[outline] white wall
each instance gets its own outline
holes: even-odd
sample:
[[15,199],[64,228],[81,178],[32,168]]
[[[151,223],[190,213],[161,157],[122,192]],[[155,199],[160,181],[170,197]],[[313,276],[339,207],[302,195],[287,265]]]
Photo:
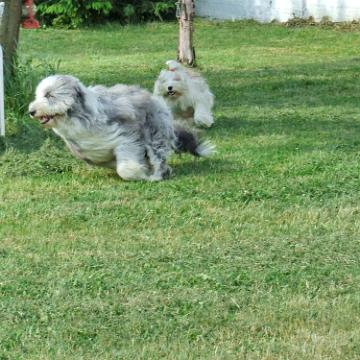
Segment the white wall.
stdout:
[[3,66],[3,54],[1,44],[0,47],[0,136],[5,136],[5,124],[4,95],[4,85]]
[[1,19],[4,9],[4,2],[0,2],[0,21],[1,23]]
[[333,21],[345,21],[360,20],[360,0],[195,0],[195,3],[197,15],[202,16],[220,19],[254,19],[261,22],[269,22],[273,20],[277,20],[283,22],[295,17],[307,18],[311,16],[319,21],[324,17],[328,17]]

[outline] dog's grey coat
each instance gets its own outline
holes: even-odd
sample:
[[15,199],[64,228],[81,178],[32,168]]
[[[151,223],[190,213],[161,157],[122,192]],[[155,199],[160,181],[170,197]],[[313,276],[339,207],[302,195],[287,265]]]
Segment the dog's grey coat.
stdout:
[[109,88],[102,86],[86,87],[76,78],[66,75],[54,75],[42,80],[36,89],[36,97],[29,107],[30,114],[41,122],[46,127],[51,127],[65,142],[75,156],[91,164],[115,168],[121,178],[128,180],[160,180],[167,177],[170,173],[170,169],[167,164],[167,160],[173,150],[177,152],[189,152],[197,156],[210,156],[215,148],[210,143],[200,143],[194,134],[179,127],[175,129],[171,113],[163,101],[152,96],[149,92],[136,86],[116,85]]

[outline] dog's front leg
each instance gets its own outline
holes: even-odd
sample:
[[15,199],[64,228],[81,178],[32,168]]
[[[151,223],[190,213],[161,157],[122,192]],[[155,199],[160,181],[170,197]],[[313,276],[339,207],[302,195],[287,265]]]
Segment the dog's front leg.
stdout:
[[118,174],[122,179],[127,180],[150,180],[148,174],[148,169],[144,161],[144,150],[140,146],[135,143],[125,143],[115,148],[116,166],[116,170]]
[[211,108],[205,104],[199,103],[201,104],[196,104],[194,108],[194,121],[196,125],[210,127],[214,122],[213,117],[211,113]]

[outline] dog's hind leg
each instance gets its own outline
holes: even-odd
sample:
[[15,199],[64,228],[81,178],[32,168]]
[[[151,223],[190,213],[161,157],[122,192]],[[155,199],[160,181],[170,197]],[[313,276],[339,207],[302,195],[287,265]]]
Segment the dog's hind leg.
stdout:
[[145,163],[144,158],[144,148],[135,142],[125,142],[117,147],[115,150],[116,162],[116,170],[118,174],[122,179],[127,180],[151,180],[148,174],[148,168]]
[[175,141],[175,137],[173,125],[173,120],[169,109],[167,109],[166,105],[159,101],[155,103],[156,107],[152,112],[147,115],[146,123],[144,127],[144,142],[149,165],[151,168],[152,173],[150,176],[150,181],[159,181],[170,177],[171,173],[171,168],[167,165],[167,160],[172,153],[173,145]]
[[170,177],[171,173],[171,168],[167,164],[167,159],[169,151],[166,151],[166,148],[159,147],[155,147],[147,146],[147,155],[151,166],[153,171],[150,176],[150,180],[155,181],[159,181]]

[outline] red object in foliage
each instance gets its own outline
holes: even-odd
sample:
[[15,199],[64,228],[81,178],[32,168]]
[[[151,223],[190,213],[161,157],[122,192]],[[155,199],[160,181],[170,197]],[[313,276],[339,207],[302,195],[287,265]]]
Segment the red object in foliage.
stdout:
[[27,16],[23,22],[22,23],[22,27],[26,29],[36,29],[40,28],[40,26],[39,22],[35,19],[33,11],[33,0],[23,0],[23,3],[27,10]]

